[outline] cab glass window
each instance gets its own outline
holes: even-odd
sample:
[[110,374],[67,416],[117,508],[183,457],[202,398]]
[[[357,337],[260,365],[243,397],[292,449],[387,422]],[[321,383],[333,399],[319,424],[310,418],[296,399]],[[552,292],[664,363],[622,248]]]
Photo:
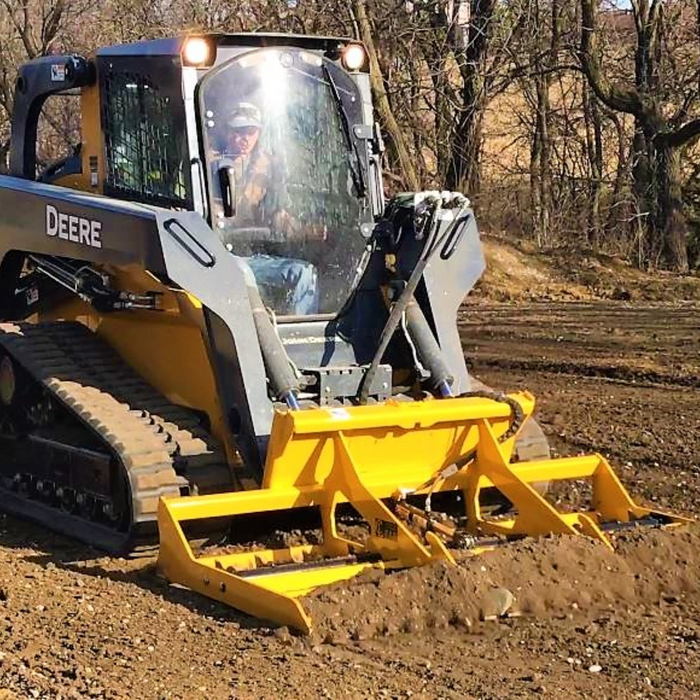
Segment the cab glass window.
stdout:
[[360,227],[371,220],[367,191],[367,158],[365,142],[357,139],[355,125],[362,123],[362,109],[357,87],[351,77],[337,66],[316,54],[293,49],[265,49],[247,53],[214,70],[201,83],[199,106],[208,162],[211,218],[231,252],[243,258],[251,268],[266,304],[280,315],[291,316],[338,313],[353,290],[366,241]]
[[103,119],[107,160],[105,190],[107,194],[174,208],[191,208],[189,192],[189,172],[184,114],[179,84],[169,84],[167,79],[178,75],[172,70],[160,74],[156,71],[146,74],[117,65],[108,71],[103,84]]

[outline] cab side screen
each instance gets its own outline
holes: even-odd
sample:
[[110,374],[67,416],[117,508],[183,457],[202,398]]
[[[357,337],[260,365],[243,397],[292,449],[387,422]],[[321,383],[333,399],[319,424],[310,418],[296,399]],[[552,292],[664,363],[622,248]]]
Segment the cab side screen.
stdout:
[[191,193],[184,109],[180,88],[180,75],[171,62],[160,71],[150,58],[148,73],[138,71],[134,60],[106,62],[102,83],[102,113],[107,161],[105,193],[126,199],[181,209],[191,209]]

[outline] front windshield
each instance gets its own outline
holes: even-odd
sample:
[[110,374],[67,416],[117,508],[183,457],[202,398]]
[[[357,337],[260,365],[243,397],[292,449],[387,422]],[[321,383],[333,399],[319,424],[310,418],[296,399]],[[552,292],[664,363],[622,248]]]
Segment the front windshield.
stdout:
[[[215,70],[202,81],[199,104],[204,123],[203,132],[208,163],[212,220],[231,252],[246,259],[255,276],[264,302],[279,315],[312,315],[339,312],[351,292],[365,244],[359,225],[371,220],[364,184],[366,155],[353,135],[353,126],[362,122],[362,108],[356,85],[346,73],[319,55],[297,50],[264,49],[246,53]],[[343,120],[341,106],[346,110],[347,122]]]

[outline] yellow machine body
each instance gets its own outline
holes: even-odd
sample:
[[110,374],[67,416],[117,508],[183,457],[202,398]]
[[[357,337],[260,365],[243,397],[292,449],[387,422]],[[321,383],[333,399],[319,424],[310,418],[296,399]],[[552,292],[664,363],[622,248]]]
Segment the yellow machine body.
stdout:
[[107,270],[118,284],[142,293],[147,292],[158,293],[160,301],[160,312],[156,315],[146,311],[132,311],[125,313],[101,314],[93,307],[80,299],[74,298],[39,311],[32,319],[35,323],[62,320],[78,321],[94,331],[112,347],[144,378],[170,400],[179,405],[195,409],[206,414],[213,434],[225,449],[228,463],[235,470],[240,464],[235,442],[226,427],[224,415],[208,355],[207,336],[201,303],[186,292],[168,287],[141,268],[111,268]]
[[[158,513],[160,537],[159,569],[166,578],[248,613],[308,633],[314,625],[299,599],[318,587],[349,579],[369,568],[405,568],[443,559],[454,564],[453,554],[435,532],[420,534],[390,506],[411,495],[460,490],[465,501],[466,533],[475,536],[474,554],[484,550],[477,542],[480,537],[564,534],[590,536],[613,548],[605,526],[651,518],[663,524],[680,523],[684,519],[636,506],[604,458],[599,455],[523,463],[511,463],[516,434],[507,436],[512,411],[507,403],[476,397],[416,402],[390,402],[384,405],[278,412],[275,416],[262,489],[252,491],[161,500]],[[184,522],[284,511],[317,506],[322,518],[323,544],[196,555],[183,530]],[[590,511],[559,513],[532,485],[566,479],[591,479],[593,495]],[[368,524],[367,537],[359,542],[338,532],[336,506],[349,502]],[[482,512],[478,495],[486,488],[497,488],[513,505],[517,514],[509,519],[489,519]],[[520,404],[525,416],[531,415],[535,401],[528,392],[509,396]]]

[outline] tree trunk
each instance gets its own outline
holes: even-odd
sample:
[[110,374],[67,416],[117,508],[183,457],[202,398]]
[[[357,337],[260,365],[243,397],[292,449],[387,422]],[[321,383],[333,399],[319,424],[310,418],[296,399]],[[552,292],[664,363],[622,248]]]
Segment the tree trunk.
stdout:
[[650,136],[649,129],[643,128],[637,123],[633,145],[633,187],[638,213],[644,223],[638,246],[639,262],[646,262],[652,266],[661,266],[680,272],[687,272],[689,268],[687,250],[687,224],[683,208],[680,148],[667,143],[663,137]]
[[[535,73],[534,80],[535,100],[534,129],[531,149],[530,182],[535,236],[538,247],[546,246],[552,242],[551,220],[553,212],[552,181],[552,114],[550,100],[550,89],[553,75],[558,62],[560,46],[560,0],[553,0],[549,3],[537,1],[529,3],[529,16],[531,20],[534,43],[530,49],[530,61]],[[547,41],[547,26],[551,32]],[[546,7],[550,5],[548,20]]]
[[546,246],[550,241],[551,187],[551,169],[550,165],[551,149],[549,124],[550,120],[549,79],[548,75],[538,75],[536,79],[536,90],[537,104],[535,118],[535,126],[531,151],[530,183],[533,206],[535,233],[536,242],[539,247]]
[[447,97],[447,92],[449,88],[447,84],[449,80],[444,60],[441,62],[438,75],[434,80],[435,90],[435,128],[434,132],[437,182],[442,183],[447,181],[447,171],[450,158],[450,138],[452,111],[450,101]]
[[[454,98],[447,62],[448,56],[444,51],[442,45],[432,41],[423,43],[422,49],[433,87],[435,121],[434,134],[434,148],[436,164],[436,175],[439,186],[446,182],[451,150],[450,145],[453,125],[452,102]],[[431,19],[431,29],[438,37],[441,30],[441,23],[445,23],[445,16],[436,14]]]
[[462,80],[461,106],[455,128],[451,152],[446,174],[446,185],[449,189],[461,191],[471,196],[477,196],[480,186],[480,160],[482,145],[482,120],[487,97],[486,92],[486,61],[490,50],[497,0],[472,0],[468,35],[466,43],[461,39],[462,46],[466,44],[466,48],[457,59]]
[[588,226],[587,239],[593,250],[599,250],[601,241],[601,226],[600,207],[602,191],[603,157],[602,130],[601,117],[596,98],[592,95],[589,86],[583,85],[583,100],[584,116],[586,127],[586,142],[590,176],[589,187]]
[[[448,189],[462,192],[472,197],[477,196],[480,188],[480,162],[482,141],[481,106],[474,104],[462,108],[452,143],[452,149],[446,173],[446,185]],[[465,99],[464,105],[468,105]]]
[[5,142],[0,144],[0,174],[7,174],[9,171],[8,162],[8,158],[10,146],[10,141],[9,139]]
[[622,121],[614,111],[608,110],[605,116],[611,120],[615,127],[617,142],[617,165],[611,200],[605,227],[606,234],[613,231],[629,218],[629,198],[620,196],[626,189],[629,182],[629,168],[628,141]]
[[680,272],[688,272],[689,268],[687,249],[688,228],[685,216],[683,212],[682,181],[680,158],[680,149],[663,145],[656,149],[656,158],[658,183],[657,194],[657,205],[658,215],[656,223],[662,261],[667,267]]
[[353,0],[352,7],[354,15],[360,29],[361,38],[367,48],[371,72],[370,77],[377,110],[380,120],[387,133],[390,144],[398,161],[402,177],[407,188],[416,191],[420,189],[420,185],[412,158],[409,152],[404,135],[394,115],[384,84],[384,78],[382,73],[370,23],[366,9],[365,0]]

